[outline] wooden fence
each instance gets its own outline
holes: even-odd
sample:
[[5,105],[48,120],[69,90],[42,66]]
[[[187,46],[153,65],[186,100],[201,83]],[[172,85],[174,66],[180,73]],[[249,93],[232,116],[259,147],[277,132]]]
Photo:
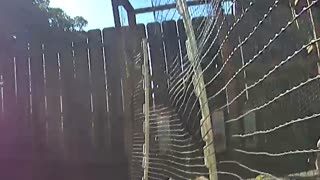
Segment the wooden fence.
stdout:
[[148,36],[153,75],[155,102],[159,104],[170,104],[167,90],[168,68],[172,66],[175,59],[187,55],[184,44],[185,36],[182,21],[177,22],[171,21],[162,24],[154,23],[134,27],[110,28],[102,30],[92,30],[86,33],[75,33],[58,31],[44,32],[37,34],[28,33],[10,37],[1,35],[0,52],[0,75],[1,79],[0,114],[1,158],[13,159],[52,160],[80,162],[96,162],[118,164],[124,165],[131,156],[132,108],[132,98],[134,86],[141,76],[141,70],[134,67],[134,57],[141,55],[141,38]]
[[[102,30],[93,30],[86,33],[50,32],[44,38],[12,37],[2,37],[0,52],[1,76],[0,120],[1,126],[1,158],[30,158],[54,160],[90,161],[109,162],[116,161],[120,163],[124,161],[124,110],[124,84],[126,77],[124,65],[121,59],[125,56],[122,49],[121,32],[113,28]],[[135,38],[129,38],[127,33],[127,37],[132,45]],[[133,30],[128,30],[129,34],[133,33]],[[137,47],[132,46],[131,50]]]
[[[172,108],[168,90],[172,69],[178,74],[185,71],[183,63],[187,62],[185,42],[186,38],[183,22],[179,20],[160,23],[151,23],[146,26],[140,25],[134,27],[110,28],[102,30],[93,30],[86,33],[76,33],[53,31],[42,36],[33,36],[0,37],[0,78],[1,82],[0,97],[0,158],[80,161],[85,162],[98,162],[122,165],[122,170],[131,158],[134,105],[132,101],[134,88],[142,77],[140,68],[135,63],[136,57],[142,57],[141,44],[141,39],[147,36],[149,47],[153,100],[154,104],[167,106],[173,109],[182,105],[186,112],[192,109],[191,122],[184,122],[186,113],[177,112],[184,126],[192,135],[199,125],[198,106],[192,107],[192,104],[185,104],[181,101]],[[244,123],[238,123],[226,127],[228,149],[219,154],[219,158],[224,159],[239,155],[231,150],[239,145],[244,146],[245,142],[232,140],[231,135],[243,131]],[[212,96],[224,85],[226,80],[240,65],[240,54],[235,54],[237,61],[228,64],[219,79],[207,87],[208,96]],[[206,81],[214,76],[223,61],[239,40],[237,36],[232,36],[223,49],[221,54],[204,75]],[[226,93],[230,98],[235,96],[244,84],[243,77],[240,77],[228,86],[228,91],[221,93],[214,103],[210,102],[210,108],[226,104]],[[243,111],[245,104],[242,97],[239,102],[234,104],[222,112],[225,118],[232,118]],[[261,159],[240,157],[252,166],[258,166]],[[261,126],[269,119],[262,114],[256,114],[259,119],[257,127]],[[222,33],[226,33],[235,18],[223,27]],[[210,61],[215,53],[214,47],[209,49],[208,60]],[[194,27],[198,27],[202,19],[194,19]],[[252,46],[245,46],[245,57],[250,51]],[[189,102],[194,102],[196,97],[192,94]],[[260,98],[262,91],[255,91]],[[261,140],[256,148],[265,143]],[[134,106],[142,107],[142,102]],[[273,84],[274,89],[280,86]],[[223,167],[238,169],[232,166]],[[277,151],[279,147],[271,147]],[[218,37],[218,43],[223,40]],[[203,64],[207,64],[206,57]],[[201,137],[194,137],[197,141]],[[275,165],[274,171],[278,173]],[[235,32],[240,32],[238,27]]]

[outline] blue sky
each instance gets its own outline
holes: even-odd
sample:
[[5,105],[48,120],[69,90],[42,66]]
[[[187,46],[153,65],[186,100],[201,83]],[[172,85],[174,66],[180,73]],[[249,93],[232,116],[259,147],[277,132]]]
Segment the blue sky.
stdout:
[[[89,23],[87,29],[101,29],[107,27],[114,26],[113,15],[111,3],[111,0],[51,0],[50,7],[59,7],[63,9],[66,13],[73,17],[80,15],[87,19]],[[131,0],[132,5],[136,8],[147,7],[151,6],[151,0]],[[153,21],[153,17],[152,13],[147,15],[139,15],[136,20],[140,23],[145,21],[149,21],[149,22]]]
[[[113,14],[112,9],[111,0],[51,0],[50,7],[58,7],[63,9],[66,13],[72,17],[77,16],[82,16],[87,19],[89,23],[85,30],[94,29],[102,29],[108,27],[114,26]],[[148,7],[152,6],[152,1],[158,4],[162,4],[173,3],[176,1],[174,0],[129,0],[135,9],[144,7]],[[159,17],[167,17],[167,19],[177,19],[180,17],[174,9],[170,10],[171,11],[166,11],[156,14],[156,18],[159,22]],[[154,14],[152,13],[137,15],[137,23],[146,23],[155,21]],[[197,7],[191,7],[190,10],[192,16],[196,16],[204,13],[204,9]],[[120,10],[120,12],[125,13],[125,11]],[[161,14],[163,16],[157,16]]]
[[51,0],[51,2],[50,6],[53,7],[59,7],[63,9],[67,14],[73,17],[78,15],[82,16],[86,19],[87,19],[89,23],[87,28],[90,29],[94,29],[113,26],[113,16],[112,11],[111,0]]

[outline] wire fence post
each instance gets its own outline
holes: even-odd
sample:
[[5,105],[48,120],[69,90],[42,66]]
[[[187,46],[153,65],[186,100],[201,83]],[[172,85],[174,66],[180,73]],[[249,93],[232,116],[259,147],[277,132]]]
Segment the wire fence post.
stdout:
[[144,62],[142,68],[143,82],[143,86],[145,94],[145,101],[143,107],[143,111],[145,116],[145,120],[143,124],[143,130],[145,137],[145,142],[143,146],[143,165],[144,173],[143,180],[148,180],[149,168],[149,146],[150,140],[149,142],[150,133],[150,129],[149,125],[150,121],[150,111],[149,113],[150,107],[150,92],[150,88],[149,59],[147,40],[148,39],[143,39],[142,42],[143,54],[143,58]]
[[[317,36],[316,26],[315,25],[313,13],[312,14],[312,10],[311,7],[308,11],[310,18],[311,23],[313,32],[313,38],[315,39],[319,38]],[[316,49],[318,58],[317,63],[317,73],[320,74],[320,62],[319,64],[320,57],[320,53],[319,44],[317,40],[316,42]],[[307,0],[307,3],[309,7],[310,5],[310,0]]]
[[198,49],[194,31],[193,28],[191,19],[187,5],[185,0],[177,0],[177,8],[178,12],[182,15],[186,33],[187,37],[187,43],[186,41],[188,58],[193,68],[193,83],[195,87],[195,93],[199,100],[202,116],[202,120],[200,121],[202,138],[205,142],[204,153],[205,164],[209,170],[209,176],[210,180],[218,180],[217,172],[215,152],[214,143],[214,137],[209,108],[208,102],[202,70],[201,66],[197,64],[198,54]]

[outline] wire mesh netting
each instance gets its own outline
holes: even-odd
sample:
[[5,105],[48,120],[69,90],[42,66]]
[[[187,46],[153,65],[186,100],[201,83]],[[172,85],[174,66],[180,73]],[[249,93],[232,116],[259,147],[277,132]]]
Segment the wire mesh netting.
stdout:
[[[206,1],[199,1],[198,5],[189,7],[190,14],[192,17],[196,17],[211,16],[213,13],[213,8],[211,3],[207,3]],[[172,20],[176,20],[181,19],[181,15],[178,12],[176,8],[172,8],[170,9],[155,11],[153,12],[154,20],[157,22],[162,22]],[[151,0],[152,6],[153,7],[158,7],[160,6],[176,4],[176,0]],[[187,2],[197,2],[192,0],[191,0],[187,0]]]
[[[305,178],[316,179],[318,175],[315,164],[319,150],[317,143],[320,136],[319,130],[320,124],[320,92],[319,39],[318,35],[320,22],[318,0],[259,0],[219,0],[207,2],[189,9],[190,13],[193,18],[193,26],[196,36],[198,49],[195,65],[189,62],[185,41],[187,37],[181,25],[180,14],[175,18],[168,18],[171,14],[166,11],[156,13],[155,18],[159,23],[170,19],[177,20],[176,24],[179,38],[179,50],[171,64],[166,64],[166,92],[169,98],[169,104],[158,104],[153,101],[150,110],[150,164],[149,179],[190,179],[202,176],[208,176],[209,171],[205,164],[204,152],[207,147],[214,145],[216,152],[219,179],[246,179],[256,177],[260,175],[267,179],[294,179]],[[131,167],[133,179],[141,179],[143,172],[142,162],[144,155],[143,149],[144,139],[143,123],[145,118],[141,105],[144,101],[142,80],[136,89],[133,100],[135,104],[134,118],[133,151],[133,160]],[[214,131],[214,141],[205,146],[203,139],[209,132],[201,132],[203,123],[199,101],[195,93],[195,86],[200,80],[194,75],[196,67],[201,67],[206,89],[200,90],[207,93],[213,127],[209,131]],[[154,0],[154,6],[161,5],[166,2]],[[169,47],[163,42],[163,48],[168,51]],[[156,89],[155,84],[150,87]],[[165,57],[167,63],[169,57]]]
[[[173,177],[180,179],[193,178],[198,175],[207,175],[208,171],[204,164],[202,147],[185,129],[179,116],[170,108],[162,106],[153,106],[150,111],[150,144],[149,177],[156,179],[166,179]],[[143,160],[143,146],[145,142],[143,125],[145,116],[143,112],[143,108],[138,106],[144,101],[144,94],[141,81],[135,90],[134,97],[134,120],[135,122],[133,126],[133,152],[131,165],[132,179],[140,179],[143,175],[143,168],[142,164]]]

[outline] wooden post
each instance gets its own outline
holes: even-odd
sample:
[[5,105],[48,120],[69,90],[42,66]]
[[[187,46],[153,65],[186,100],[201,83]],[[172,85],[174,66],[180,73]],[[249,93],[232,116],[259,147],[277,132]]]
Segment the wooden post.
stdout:
[[[317,39],[316,27],[315,24],[314,19],[311,8],[309,8],[308,12],[310,17],[311,25],[312,23],[313,33],[314,39]],[[317,65],[317,70],[319,75],[320,73],[320,51],[318,41],[316,41],[316,45],[317,55],[319,59],[318,58]],[[310,0],[307,0],[308,6],[310,6]]]
[[202,74],[202,67],[197,65],[198,57],[198,49],[196,39],[187,5],[185,0],[177,0],[177,10],[183,17],[184,24],[187,36],[187,51],[188,57],[190,62],[193,67],[194,76],[193,77],[193,82],[195,89],[195,93],[199,100],[202,116],[202,120],[200,121],[202,137],[206,144],[204,148],[204,153],[205,163],[209,170],[209,176],[210,180],[218,180],[216,162],[213,133],[211,120],[210,113],[203,75]]
[[150,121],[149,117],[150,111],[149,113],[150,103],[150,98],[149,100],[150,94],[150,87],[149,61],[149,57],[147,44],[147,40],[143,38],[142,42],[144,62],[142,70],[143,78],[144,76],[144,81],[143,85],[144,85],[145,98],[145,102],[143,108],[143,109],[145,116],[144,126],[145,142],[143,148],[144,156],[143,161],[144,175],[143,179],[146,180],[148,180],[149,168],[149,142],[150,132],[149,121]]

